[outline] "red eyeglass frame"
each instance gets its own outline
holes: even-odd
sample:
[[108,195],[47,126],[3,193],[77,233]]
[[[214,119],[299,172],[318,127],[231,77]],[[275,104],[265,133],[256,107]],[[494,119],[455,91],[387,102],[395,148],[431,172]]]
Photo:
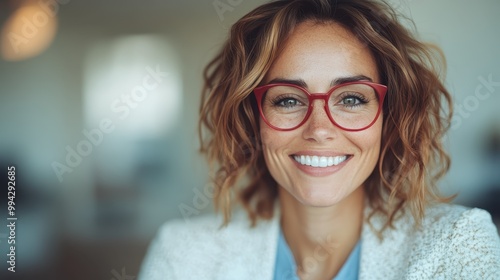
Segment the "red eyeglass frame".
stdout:
[[[311,93],[306,89],[298,85],[283,83],[277,83],[269,84],[258,87],[253,90],[254,95],[255,95],[260,115],[266,124],[272,128],[279,131],[290,131],[296,129],[304,124],[308,119],[312,111],[312,104],[315,99],[319,99],[324,100],[324,108],[331,122],[338,127],[346,131],[359,131],[367,129],[373,125],[379,117],[387,91],[387,86],[369,81],[353,81],[355,82],[350,82],[339,84],[333,87],[327,93]],[[357,129],[349,129],[341,126],[337,123],[335,121],[331,115],[328,106],[328,100],[333,92],[338,88],[344,86],[351,85],[354,84],[363,84],[372,87],[377,93],[379,101],[379,107],[376,115],[373,121],[365,127]],[[304,118],[304,120],[294,127],[285,129],[274,126],[268,122],[263,113],[262,108],[262,98],[265,92],[270,88],[275,86],[287,86],[296,88],[301,90],[307,94],[309,102],[308,110]]]

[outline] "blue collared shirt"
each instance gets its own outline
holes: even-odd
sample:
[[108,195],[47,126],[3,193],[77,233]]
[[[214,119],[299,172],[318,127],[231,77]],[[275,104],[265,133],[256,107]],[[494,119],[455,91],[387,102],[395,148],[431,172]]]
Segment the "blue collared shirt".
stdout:
[[[280,229],[276,259],[274,276],[274,280],[300,280],[296,274],[296,264],[294,258],[281,230]],[[360,260],[360,240],[358,242],[350,254],[348,258],[337,275],[333,280],[354,280],[358,279]]]

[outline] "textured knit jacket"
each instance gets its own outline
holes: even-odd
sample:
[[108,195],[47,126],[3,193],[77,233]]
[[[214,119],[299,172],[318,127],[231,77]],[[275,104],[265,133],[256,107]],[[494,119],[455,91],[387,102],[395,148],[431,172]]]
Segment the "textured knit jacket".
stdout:
[[[467,208],[454,205],[438,205],[428,208],[421,227],[417,230],[408,211],[393,223],[395,227],[384,230],[382,242],[377,236],[374,230],[365,222],[362,229],[359,279],[386,279],[487,279],[500,280],[500,238],[489,214],[485,210]],[[239,213],[234,215],[228,227],[221,228],[221,219],[212,215],[208,216],[168,222],[161,227],[147,254],[141,269],[138,280],[182,279],[213,280],[273,280],[279,230],[279,213],[275,213],[274,218],[269,221],[259,221],[256,227],[251,228],[245,214]],[[374,228],[380,228],[384,221],[382,217],[374,217],[370,220]]]

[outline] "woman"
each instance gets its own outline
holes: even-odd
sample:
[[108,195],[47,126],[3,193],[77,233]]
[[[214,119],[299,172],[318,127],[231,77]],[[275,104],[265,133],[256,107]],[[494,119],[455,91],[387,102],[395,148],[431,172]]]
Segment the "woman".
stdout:
[[[212,216],[169,222],[162,227],[143,264],[141,279],[484,279],[500,279],[500,243],[497,231],[486,211],[445,204],[451,199],[440,197],[435,183],[449,169],[449,159],[443,148],[441,141],[451,118],[450,94],[443,86],[435,58],[436,50],[418,41],[399,23],[393,10],[384,3],[365,0],[297,0],[293,1],[276,1],[260,6],[242,18],[232,27],[230,37],[217,57],[207,66],[201,112],[200,132],[208,132],[202,139],[202,148],[211,163],[216,163],[214,204],[224,214],[222,220]],[[245,209],[232,214],[231,209],[237,200]]]

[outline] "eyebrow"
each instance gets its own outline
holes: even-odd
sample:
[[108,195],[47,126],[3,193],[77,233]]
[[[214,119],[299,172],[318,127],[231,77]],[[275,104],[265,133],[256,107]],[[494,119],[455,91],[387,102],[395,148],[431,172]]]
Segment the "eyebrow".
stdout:
[[[331,87],[341,84],[346,83],[360,81],[367,81],[374,82],[371,78],[364,75],[356,75],[354,76],[342,77],[332,80],[330,84]],[[268,84],[281,83],[285,83],[297,85],[306,88],[308,87],[307,83],[302,79],[290,79],[280,78],[276,78],[271,80]]]

